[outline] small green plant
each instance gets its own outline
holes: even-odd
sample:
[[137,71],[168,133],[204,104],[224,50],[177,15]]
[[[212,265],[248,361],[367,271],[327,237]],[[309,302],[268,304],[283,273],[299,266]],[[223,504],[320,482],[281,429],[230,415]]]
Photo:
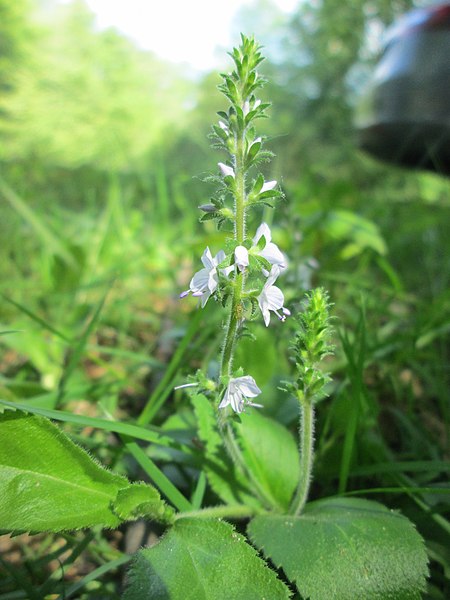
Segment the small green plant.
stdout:
[[[269,106],[256,96],[264,82],[257,70],[263,58],[256,40],[242,36],[241,45],[231,53],[235,70],[224,76],[220,89],[230,104],[211,133],[215,146],[226,155],[213,178],[218,190],[209,203],[202,206],[203,220],[215,219],[218,225],[231,231],[224,248],[214,255],[207,247],[202,256],[203,268],[195,273],[182,297],[196,296],[202,308],[212,299],[223,307],[224,325],[218,373],[199,371],[185,385],[196,418],[197,438],[192,444],[181,442],[163,430],[146,427],[154,407],[147,404],[136,424],[97,419],[88,422],[118,434],[124,445],[155,483],[133,482],[102,467],[48,419],[52,418],[82,424],[83,416],[3,401],[4,411],[0,418],[0,530],[12,532],[59,532],[98,526],[113,528],[141,517],[161,524],[166,531],[155,546],[138,551],[129,570],[124,600],[183,599],[228,600],[307,598],[314,600],[403,600],[420,598],[427,573],[427,558],[422,539],[408,519],[376,502],[340,496],[307,502],[313,476],[315,411],[325,396],[329,377],[323,367],[323,359],[332,353],[329,298],[324,288],[310,290],[296,316],[286,307],[283,292],[276,284],[288,268],[288,260],[275,243],[267,223],[253,223],[264,205],[271,206],[283,196],[275,181],[266,181],[257,167],[272,156],[265,148],[265,139],[256,132],[255,123],[266,115]],[[299,428],[297,443],[289,428],[264,415],[264,394],[255,380],[236,361],[236,349],[242,336],[253,336],[251,322],[259,318],[269,327],[273,314],[296,331],[291,345],[295,374],[284,386],[298,400]],[[198,471],[198,482],[188,499],[136,441],[182,453]]]

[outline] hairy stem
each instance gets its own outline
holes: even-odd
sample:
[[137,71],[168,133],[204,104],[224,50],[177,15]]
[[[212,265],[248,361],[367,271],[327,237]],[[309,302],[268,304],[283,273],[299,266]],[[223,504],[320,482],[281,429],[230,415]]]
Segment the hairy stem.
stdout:
[[[245,238],[245,204],[246,200],[245,181],[245,132],[238,129],[235,134],[235,192],[234,196],[235,200],[235,214],[234,237],[237,244],[241,245]],[[243,272],[237,272],[233,292],[229,319],[228,320],[222,354],[220,374],[230,376],[231,374],[233,358],[239,323],[242,311],[242,297],[244,290],[245,279]]]
[[255,515],[256,511],[254,508],[243,505],[227,506],[229,505],[221,505],[193,511],[175,514],[175,520],[188,517],[203,518],[208,518],[243,519],[247,519]]
[[297,516],[301,513],[306,503],[308,497],[311,481],[314,456],[314,407],[312,401],[307,397],[299,398],[300,404],[300,420],[299,431],[300,441],[299,445],[300,457],[300,477],[296,492],[291,506],[290,513]]
[[221,366],[220,373],[221,376],[231,376],[234,351],[239,321],[239,315],[241,303],[241,297],[243,286],[243,277],[241,273],[236,274],[235,287],[233,293],[231,307],[226,330],[225,338],[222,350]]

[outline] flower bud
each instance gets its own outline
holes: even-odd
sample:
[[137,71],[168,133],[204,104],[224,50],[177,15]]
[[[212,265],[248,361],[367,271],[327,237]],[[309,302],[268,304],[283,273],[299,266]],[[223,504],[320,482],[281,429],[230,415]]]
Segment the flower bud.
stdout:
[[217,212],[217,208],[212,204],[205,204],[198,206],[199,209],[206,213],[212,213]]

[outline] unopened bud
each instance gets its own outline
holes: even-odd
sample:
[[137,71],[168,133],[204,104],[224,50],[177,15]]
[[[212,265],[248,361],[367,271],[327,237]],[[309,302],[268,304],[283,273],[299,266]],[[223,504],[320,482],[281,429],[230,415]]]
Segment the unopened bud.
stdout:
[[201,210],[206,213],[213,213],[217,211],[217,208],[212,204],[204,204],[197,207]]

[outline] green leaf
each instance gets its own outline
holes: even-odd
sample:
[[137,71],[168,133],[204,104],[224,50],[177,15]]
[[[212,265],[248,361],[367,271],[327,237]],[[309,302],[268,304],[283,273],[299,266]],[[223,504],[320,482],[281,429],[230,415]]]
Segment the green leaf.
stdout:
[[238,434],[238,438],[246,464],[254,479],[263,491],[264,497],[268,499],[271,505],[279,510],[287,510],[299,477],[299,461],[296,443],[291,433],[279,423],[252,410],[251,414],[240,414],[241,422],[235,425]]
[[124,595],[122,600],[262,600],[287,600],[290,596],[288,589],[257,555],[254,549],[247,544],[244,537],[238,534],[230,524],[218,520],[186,518],[181,518],[165,535],[157,545],[139,552],[131,568],[129,575],[129,586]]
[[261,515],[252,520],[248,528],[250,538],[277,567],[281,567],[291,581],[295,583],[302,596],[311,600],[405,600],[421,599],[420,592],[424,590],[427,573],[427,558],[423,541],[412,523],[402,515],[376,502],[353,498],[333,498],[310,503],[300,517]]
[[96,525],[115,527],[125,520],[133,520],[145,514],[161,521],[170,520],[173,510],[165,506],[156,489],[144,484],[130,484],[125,477],[111,473],[100,465],[51,422],[41,417],[27,415],[9,410],[0,415],[0,530],[14,532],[33,532],[73,530]]
[[[280,354],[276,346],[273,342],[272,332],[264,326],[255,323],[252,331],[256,339],[248,338],[241,338],[237,347],[234,359],[237,365],[241,366],[246,374],[251,375],[258,383],[260,387],[268,383],[280,367]],[[261,270],[262,267],[270,270],[270,263],[261,257],[250,255],[251,266],[255,265],[255,269]],[[265,239],[263,236],[257,245],[261,244],[260,251],[264,247]]]
[[112,509],[117,516],[124,521],[135,519],[142,517],[150,517],[164,522],[166,513],[171,511],[161,500],[159,493],[155,488],[149,485],[140,482],[138,483],[128,484],[128,486],[119,490],[116,497],[112,503]]
[[247,168],[251,166],[255,158],[260,150],[262,145],[261,142],[255,142],[250,146],[246,159],[246,164]]
[[232,462],[225,451],[222,438],[217,429],[217,421],[215,411],[209,400],[201,394],[193,396],[192,400],[198,424],[198,435],[204,446],[204,469],[209,483],[216,494],[227,504],[243,504],[257,508],[262,507],[248,487],[248,481],[242,473],[236,470]]
[[346,210],[341,209],[328,212],[322,221],[322,226],[331,237],[338,240],[347,241],[348,243],[342,251],[342,258],[349,259],[359,254],[367,248],[370,248],[381,255],[385,255],[387,251],[386,243],[381,234],[376,224],[360,215]]

